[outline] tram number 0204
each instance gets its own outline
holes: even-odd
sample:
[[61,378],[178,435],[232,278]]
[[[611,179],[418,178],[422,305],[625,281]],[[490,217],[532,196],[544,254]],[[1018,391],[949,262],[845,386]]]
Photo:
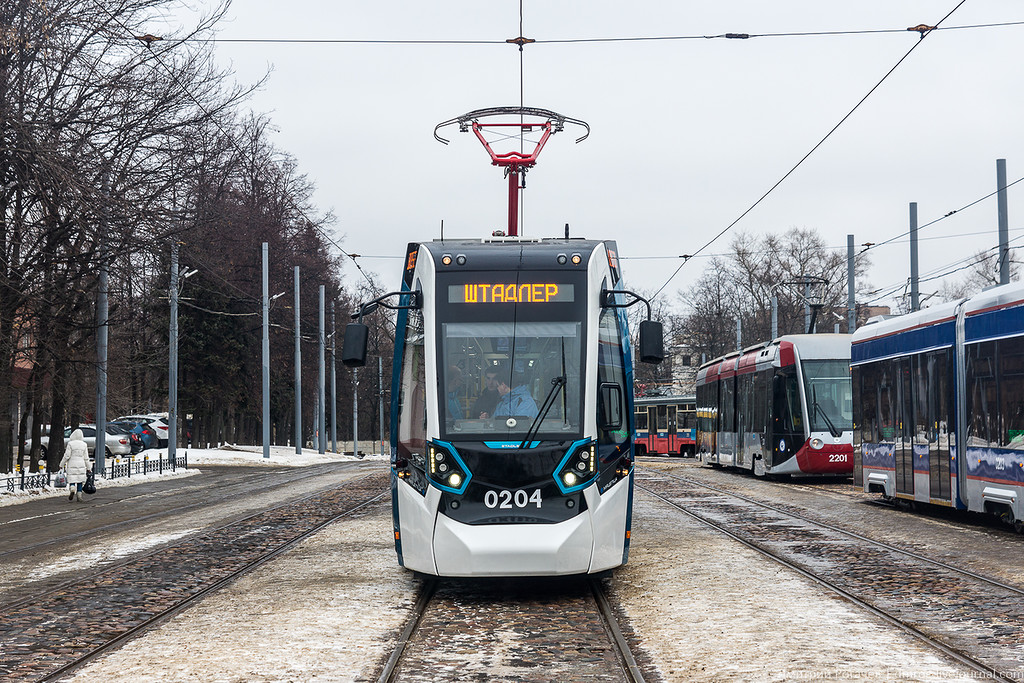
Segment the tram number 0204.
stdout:
[[542,507],[542,499],[540,489],[534,489],[531,494],[522,489],[513,491],[509,490],[487,490],[484,496],[484,503],[486,507],[491,509],[498,508],[503,509],[524,508],[533,503],[538,509]]

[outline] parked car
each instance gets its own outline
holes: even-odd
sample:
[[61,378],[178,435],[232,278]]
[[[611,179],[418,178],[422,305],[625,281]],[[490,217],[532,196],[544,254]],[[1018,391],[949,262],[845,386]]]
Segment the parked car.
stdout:
[[[105,439],[106,443],[105,454],[109,456],[131,455],[131,441],[128,435],[122,433],[115,427],[112,434],[108,425],[108,432]],[[76,428],[67,428],[64,432],[64,444],[68,441],[74,429],[80,429],[83,434],[83,438],[89,450],[90,457],[94,457],[96,438],[96,425],[80,425]],[[49,435],[42,435],[40,439],[41,457],[46,460],[49,439]],[[29,439],[26,443],[26,448],[32,447]]]
[[131,421],[143,423],[149,426],[155,431],[157,438],[157,447],[164,448],[167,446],[169,437],[168,417],[168,413],[157,413],[155,414],[138,414],[119,417],[114,421]]
[[131,436],[133,444],[133,454],[152,448],[157,448],[159,444],[159,440],[156,430],[146,422],[142,421],[126,420],[119,420],[109,423],[124,427]]

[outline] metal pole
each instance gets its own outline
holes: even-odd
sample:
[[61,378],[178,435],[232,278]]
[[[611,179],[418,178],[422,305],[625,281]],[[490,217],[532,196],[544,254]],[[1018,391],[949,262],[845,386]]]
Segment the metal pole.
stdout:
[[384,427],[383,423],[384,417],[384,409],[383,400],[384,394],[383,383],[382,358],[378,355],[378,373],[379,399],[378,403],[379,415],[379,437],[381,445],[381,451],[383,455],[384,433]]
[[175,239],[172,243],[169,293],[170,303],[169,347],[168,414],[168,457],[173,463],[176,459],[178,367],[178,287],[179,269],[178,256],[179,244]]
[[848,304],[847,319],[848,327],[847,332],[852,334],[856,330],[855,291],[855,264],[854,241],[854,235],[849,234],[847,238],[848,256]]
[[318,452],[323,455],[326,451],[326,408],[325,385],[325,286],[320,284],[319,291],[319,336],[318,343],[319,347],[318,380],[318,397],[319,401],[318,416],[319,437],[318,442]]
[[1009,255],[1008,220],[1006,159],[997,159],[997,186],[998,192],[997,196],[998,216],[999,250],[999,284],[1008,284],[1010,280]]
[[99,253],[100,265],[98,277],[97,312],[97,392],[96,415],[96,438],[94,452],[94,471],[101,475],[105,472],[105,453],[107,381],[108,341],[108,277],[107,244],[109,200],[109,168],[105,174],[103,182],[103,195],[105,199],[99,234]]
[[330,365],[331,409],[331,434],[332,452],[338,453],[337,440],[337,398],[335,338],[336,340],[335,303],[333,299],[330,303],[331,333],[331,342],[330,347],[331,361]]
[[742,349],[742,323],[740,318],[737,318],[736,323],[736,350],[738,351]]
[[910,265],[911,311],[918,311],[920,307],[919,284],[918,241],[918,227],[917,202],[910,202]]
[[294,301],[293,305],[294,311],[294,393],[294,415],[295,453],[301,455],[302,451],[302,435],[301,380],[301,334],[300,311],[300,266],[294,266]]
[[358,368],[353,368],[353,455],[358,457],[358,442],[359,441],[358,430]]
[[805,279],[804,282],[804,286],[803,297],[805,305],[805,323],[804,327],[807,334],[811,334],[811,310],[809,297],[810,281]]
[[778,295],[773,293],[771,299],[771,335],[772,341],[778,337]]
[[264,242],[262,246],[262,307],[263,311],[262,330],[262,396],[263,408],[262,412],[263,422],[262,428],[263,458],[270,459],[270,387],[269,332],[269,277],[268,254],[268,243]]

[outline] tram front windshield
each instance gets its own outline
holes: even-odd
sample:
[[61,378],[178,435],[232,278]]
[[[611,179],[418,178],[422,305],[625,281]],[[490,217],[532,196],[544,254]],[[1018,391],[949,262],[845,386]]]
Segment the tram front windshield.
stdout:
[[834,433],[852,430],[852,388],[849,359],[827,359],[825,360],[803,360],[802,365],[804,376],[806,397],[812,432],[828,431]]
[[451,441],[468,440],[511,442],[523,440],[533,428],[531,440],[580,438],[583,386],[586,274],[518,271],[438,274],[438,388],[441,437]]

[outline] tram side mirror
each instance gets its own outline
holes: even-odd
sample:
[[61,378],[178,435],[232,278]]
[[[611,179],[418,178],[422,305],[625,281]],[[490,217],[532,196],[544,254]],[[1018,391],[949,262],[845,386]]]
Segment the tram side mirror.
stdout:
[[368,334],[368,328],[365,324],[359,323],[351,323],[346,326],[344,337],[341,360],[343,364],[348,367],[360,367],[364,366],[366,362],[366,358]]
[[599,429],[606,431],[622,429],[622,392],[619,385],[611,383],[602,383],[599,390],[598,415]]
[[640,361],[645,363],[654,364],[658,364],[664,360],[664,344],[662,323],[657,321],[648,320],[640,321],[639,330],[639,341]]

